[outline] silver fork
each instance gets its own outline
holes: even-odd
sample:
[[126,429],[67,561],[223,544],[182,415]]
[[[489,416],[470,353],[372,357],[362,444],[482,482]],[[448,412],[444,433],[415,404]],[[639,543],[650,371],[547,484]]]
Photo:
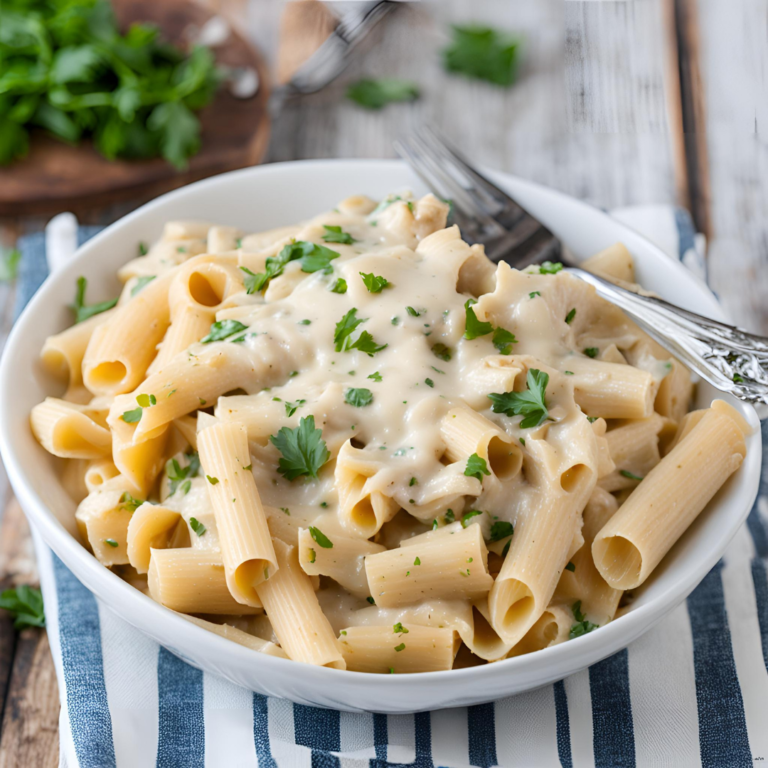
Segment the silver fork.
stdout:
[[[395,141],[395,149],[438,196],[451,201],[453,217],[467,242],[483,244],[490,259],[495,262],[504,261],[519,269],[548,260],[563,261],[561,244],[549,230],[470,164],[433,129],[423,126]],[[599,295],[618,306],[663,346],[714,387],[749,403],[768,405],[768,339],[680,308],[662,299],[640,294],[568,264],[567,271],[593,285]]]

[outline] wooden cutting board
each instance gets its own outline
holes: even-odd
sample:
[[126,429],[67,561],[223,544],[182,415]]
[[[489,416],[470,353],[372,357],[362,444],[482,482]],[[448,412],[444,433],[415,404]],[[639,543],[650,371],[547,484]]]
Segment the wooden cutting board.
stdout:
[[[98,209],[128,199],[148,199],[198,179],[257,163],[266,151],[269,135],[269,119],[267,105],[269,93],[269,75],[261,56],[233,30],[225,43],[213,49],[218,63],[233,67],[253,67],[258,74],[260,86],[256,94],[249,99],[235,99],[224,84],[211,104],[200,111],[202,147],[199,153],[190,159],[188,168],[181,172],[162,159],[122,161],[110,161],[98,154],[88,140],[73,148],[41,131],[32,133],[29,155],[9,166],[0,168],[0,216],[12,217]],[[165,39],[185,46],[185,32],[192,27],[200,28],[214,13],[190,0],[112,0],[121,30],[138,21],[150,22],[159,26]]]

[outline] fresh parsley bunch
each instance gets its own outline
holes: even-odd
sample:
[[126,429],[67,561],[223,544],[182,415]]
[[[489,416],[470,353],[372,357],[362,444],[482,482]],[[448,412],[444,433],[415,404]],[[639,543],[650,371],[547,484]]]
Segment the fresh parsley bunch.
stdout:
[[181,170],[200,147],[200,123],[194,113],[211,101],[222,77],[208,48],[196,47],[187,55],[174,46],[160,41],[156,27],[137,23],[121,36],[108,0],[3,0],[0,10],[0,166],[27,154],[30,128],[41,128],[72,145],[85,136],[91,136],[98,151],[107,158],[147,158],[160,155]]

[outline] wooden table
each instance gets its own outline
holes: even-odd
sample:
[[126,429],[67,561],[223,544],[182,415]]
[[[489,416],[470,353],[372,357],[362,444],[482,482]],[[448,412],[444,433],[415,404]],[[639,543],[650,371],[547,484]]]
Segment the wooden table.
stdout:
[[[759,134],[768,123],[768,58],[764,20],[768,12],[768,0],[592,0],[443,0],[402,6],[382,23],[340,80],[320,93],[286,105],[274,124],[268,161],[331,157],[392,157],[392,139],[417,116],[437,124],[476,161],[558,188],[605,208],[647,203],[679,203],[691,209],[698,228],[708,236],[710,281],[730,314],[747,329],[768,334],[768,305],[761,294],[768,286],[766,267],[768,236],[768,184],[768,147]],[[0,740],[0,766],[54,766],[57,762],[57,703],[53,672],[44,632],[29,629],[15,636],[8,619],[0,616],[0,701],[4,702]],[[525,61],[518,84],[507,90],[446,75],[440,64],[439,49],[447,42],[449,22],[480,21],[524,34]],[[25,526],[0,467],[0,508],[7,506],[0,531],[0,578],[3,584],[35,581],[34,563]],[[258,44],[273,64],[277,55],[283,0],[210,0]],[[364,76],[405,78],[419,82],[424,97],[415,105],[394,104],[377,113],[363,110],[343,98],[347,82]],[[11,288],[0,285],[0,344],[10,325]],[[39,228],[45,222],[25,221],[14,230]],[[99,212],[98,219],[109,220],[125,210]]]

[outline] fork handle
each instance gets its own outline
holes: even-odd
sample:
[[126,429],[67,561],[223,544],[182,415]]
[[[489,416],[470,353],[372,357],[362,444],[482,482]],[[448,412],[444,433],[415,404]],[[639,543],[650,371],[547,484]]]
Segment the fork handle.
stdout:
[[768,338],[751,334],[737,327],[716,321],[676,306],[657,297],[642,295],[578,268],[568,268],[567,271],[593,286],[599,295],[619,307],[642,327],[650,336],[718,390],[728,393],[746,402],[768,404]]

